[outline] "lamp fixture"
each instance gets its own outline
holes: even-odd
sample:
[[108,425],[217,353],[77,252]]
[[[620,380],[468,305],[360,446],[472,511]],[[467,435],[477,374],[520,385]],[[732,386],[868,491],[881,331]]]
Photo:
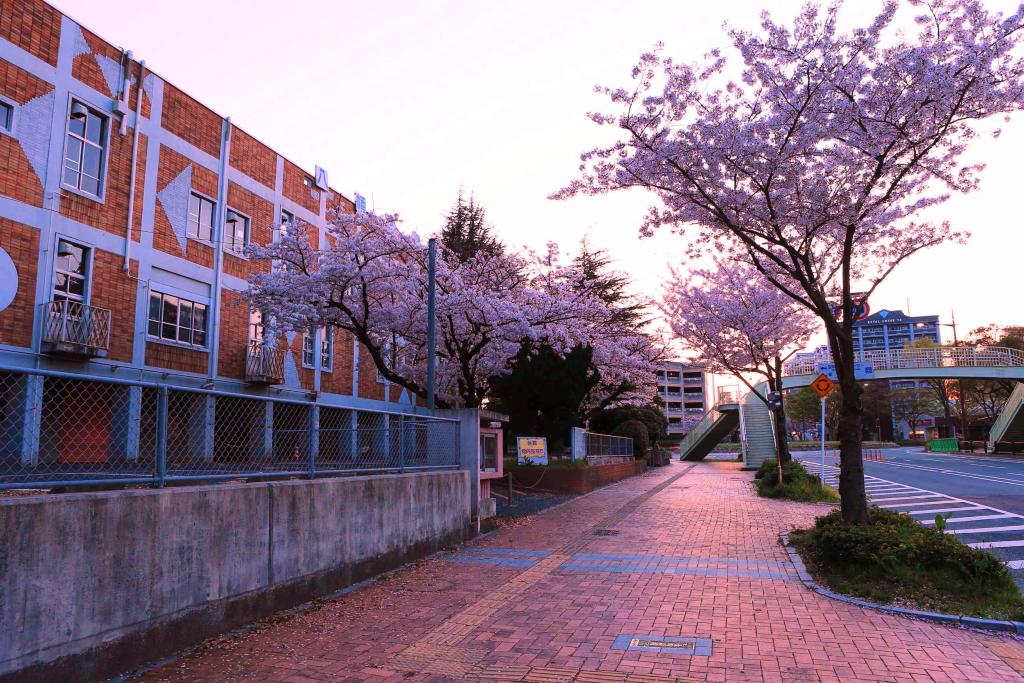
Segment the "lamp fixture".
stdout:
[[229,209],[226,213],[225,221],[230,224],[233,224],[241,221],[242,217],[234,211]]
[[87,118],[89,111],[85,105],[78,101],[74,101],[71,106],[70,115],[71,119],[83,119]]

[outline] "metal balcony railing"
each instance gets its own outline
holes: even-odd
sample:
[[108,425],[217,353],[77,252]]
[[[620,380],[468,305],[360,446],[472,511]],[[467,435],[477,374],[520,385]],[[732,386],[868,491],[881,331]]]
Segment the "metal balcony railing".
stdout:
[[42,304],[43,320],[42,351],[46,353],[74,357],[106,357],[108,351],[111,325],[111,310],[89,306],[83,303],[70,300],[56,300]]
[[281,384],[284,380],[284,365],[285,351],[273,345],[259,341],[250,341],[247,351],[246,362],[246,382],[257,384]]

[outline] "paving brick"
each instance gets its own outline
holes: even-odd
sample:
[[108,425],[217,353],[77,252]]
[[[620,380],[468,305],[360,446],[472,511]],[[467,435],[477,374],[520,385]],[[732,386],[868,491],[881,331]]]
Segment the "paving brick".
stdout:
[[[287,680],[287,676],[334,676],[336,680],[471,680],[610,683],[688,681],[1024,681],[1017,666],[1024,658],[1024,645],[1007,638],[908,619],[830,600],[793,581],[784,549],[777,542],[778,531],[809,524],[823,507],[756,498],[747,475],[732,463],[702,463],[693,468],[679,463],[608,487],[473,543],[466,555],[507,559],[510,552],[537,551],[533,567],[453,562],[460,552],[433,556],[366,588],[320,604],[316,610],[267,626],[147,674],[147,681],[248,679]],[[623,634],[712,639],[711,656],[611,649],[615,639]],[[586,571],[566,567],[576,554],[599,555],[616,571]],[[707,575],[649,571],[660,566],[716,566],[744,570]],[[597,528],[618,530],[614,536],[593,535]],[[329,659],[332,669],[317,667]]]

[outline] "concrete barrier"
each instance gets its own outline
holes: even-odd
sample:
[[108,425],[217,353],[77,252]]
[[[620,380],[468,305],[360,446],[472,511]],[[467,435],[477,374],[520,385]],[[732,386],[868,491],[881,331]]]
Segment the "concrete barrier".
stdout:
[[6,498],[0,499],[0,680],[97,680],[126,671],[227,630],[351,584],[461,540],[471,533],[469,476],[464,470],[361,477]]
[[558,467],[514,466],[509,468],[515,484],[542,490],[568,492],[581,494],[628,477],[643,474],[646,470],[646,463],[642,460],[629,460],[621,463],[592,465],[584,467]]

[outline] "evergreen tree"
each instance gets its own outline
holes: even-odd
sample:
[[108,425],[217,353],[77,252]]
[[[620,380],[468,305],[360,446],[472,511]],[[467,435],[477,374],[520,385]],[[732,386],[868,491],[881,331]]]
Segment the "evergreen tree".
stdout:
[[441,242],[460,262],[464,263],[481,251],[495,253],[503,251],[503,245],[492,235],[492,227],[486,222],[486,210],[471,193],[468,202],[464,197],[461,187],[456,202],[445,216],[445,224],[441,232]]

